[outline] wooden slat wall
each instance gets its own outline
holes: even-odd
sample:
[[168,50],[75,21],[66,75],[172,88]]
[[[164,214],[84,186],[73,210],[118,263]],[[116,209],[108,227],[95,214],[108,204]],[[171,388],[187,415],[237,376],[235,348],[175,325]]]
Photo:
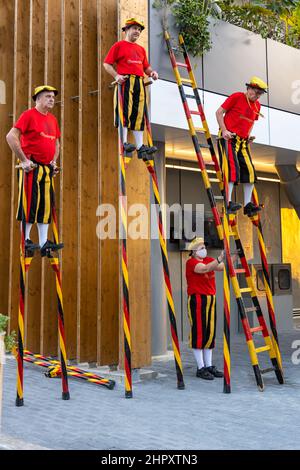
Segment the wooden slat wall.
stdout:
[[[24,2],[21,0],[15,0],[14,35],[14,55],[11,59],[14,65],[13,88],[13,122],[15,122],[18,116],[28,108],[29,71],[29,51],[30,33],[29,29],[30,7],[30,2]],[[10,328],[16,330],[17,328],[17,322],[19,283],[19,254],[20,232],[19,224],[17,224],[15,219],[17,202],[17,181],[15,168],[15,161],[12,159],[11,174],[11,198],[9,202],[11,211],[10,220],[10,249],[9,272],[8,311],[10,318]]]
[[63,169],[61,180],[63,188],[61,206],[61,223],[62,235],[65,246],[62,255],[63,271],[63,285],[65,324],[67,334],[68,356],[73,358],[77,356],[77,334],[78,310],[77,306],[78,294],[77,276],[78,248],[78,117],[79,93],[79,1],[62,1],[62,67],[61,86],[62,112],[61,119],[63,124],[62,129],[62,143],[61,162]]
[[[150,271],[150,240],[128,240],[128,261],[129,283],[132,339],[132,366],[137,368],[139,364],[151,364],[151,305],[150,286],[151,282]],[[150,181],[148,172],[145,165],[142,161],[135,158],[130,165],[127,174],[127,185],[128,205],[135,203],[144,204],[149,210],[150,190]],[[119,23],[119,32],[124,24],[127,18],[136,17],[144,22],[145,28],[139,39],[139,44],[148,49],[148,2],[135,0],[120,0]],[[122,354],[122,347],[120,351]]]
[[[99,186],[98,191],[98,201],[102,204],[112,204],[117,210],[118,206],[118,143],[116,131],[113,127],[112,91],[107,88],[112,79],[105,71],[102,65],[104,59],[110,47],[118,38],[118,0],[104,1],[98,0],[98,48],[99,52],[98,75],[98,126],[100,134],[98,142],[98,152],[99,156],[98,169]],[[98,303],[99,307],[98,314],[98,324],[99,340],[103,347],[98,352],[98,361],[101,363],[118,364],[119,358],[119,340],[118,336],[119,326],[119,247],[118,240],[106,240],[99,241],[99,256],[98,277],[101,287],[99,291]]]
[[[59,121],[62,133],[60,164],[64,169],[56,180],[56,201],[61,239],[66,243],[62,255],[63,292],[68,357],[80,361],[96,361],[100,364],[117,364],[120,356],[119,345],[119,240],[98,240],[96,233],[97,218],[96,211],[100,203],[111,203],[118,211],[118,160],[117,131],[113,128],[112,93],[108,88],[111,79],[104,71],[102,62],[109,48],[118,38],[118,20],[123,22],[123,16],[138,16],[147,20],[147,1],[132,2],[112,0],[0,0],[0,38],[5,47],[0,47],[0,79],[7,84],[7,105],[0,105],[0,136],[3,161],[0,178],[1,244],[10,248],[1,253],[0,272],[0,311],[10,314],[10,329],[17,329],[19,274],[19,227],[15,220],[17,197],[16,175],[10,151],[4,138],[12,124],[28,106],[33,106],[31,96],[34,86],[46,83],[56,86],[60,91],[54,113]],[[30,273],[26,314],[26,347],[47,354],[57,354],[57,311],[54,276],[47,259],[41,261],[38,255],[33,261]],[[149,242],[145,241],[129,242],[131,300],[134,368],[149,364],[151,343],[150,332],[150,289]],[[128,174],[129,202],[149,204],[149,179],[144,165],[136,160],[132,163]],[[37,231],[34,227],[31,237],[37,241]]]
[[[28,107],[31,107],[32,99],[31,100],[32,91],[35,87],[44,82],[45,42],[45,13],[44,2],[41,0],[30,0],[29,5],[30,10],[29,23],[29,45],[28,78]],[[39,336],[35,333],[40,330],[41,324],[41,293],[43,289],[41,289],[41,271],[42,269],[40,259],[34,258],[29,271],[26,293],[25,326],[25,343],[29,350],[35,351],[39,350]],[[31,238],[36,242],[38,241],[37,228],[33,226]]]
[[0,104],[0,141],[1,155],[0,189],[1,193],[0,202],[1,226],[0,234],[1,258],[0,304],[0,312],[4,314],[8,313],[9,263],[10,261],[9,255],[10,237],[10,212],[11,184],[11,169],[12,165],[11,153],[4,141],[4,137],[12,125],[13,119],[13,62],[12,58],[14,55],[14,2],[4,2],[1,9],[0,20],[0,79],[5,83],[5,103]]
[[[78,355],[89,361],[95,361],[95,352],[97,348],[97,265],[95,258],[98,248],[98,241],[96,235],[96,210],[98,203],[98,170],[97,138],[98,124],[97,119],[98,101],[95,92],[98,88],[97,45],[97,0],[80,0],[79,4],[80,16],[79,43],[79,132],[78,189],[78,233],[79,237],[78,244],[78,303],[77,301],[79,330],[78,346],[79,350]],[[86,311],[93,312],[93,315],[86,315]]]
[[[62,20],[62,11],[61,0],[45,0],[45,54],[44,83],[49,83],[61,90],[61,52],[62,46],[61,42]],[[43,355],[54,355],[57,351],[57,301],[54,293],[56,288],[55,285],[55,280],[52,269],[46,259],[43,259],[42,264],[41,295],[41,314],[40,337],[40,349]],[[56,178],[55,182],[56,194],[56,204],[59,216],[61,214],[60,205],[60,184],[63,179]],[[53,112],[57,118],[61,126],[61,93],[58,97],[58,102]],[[62,225],[59,222],[59,230]]]

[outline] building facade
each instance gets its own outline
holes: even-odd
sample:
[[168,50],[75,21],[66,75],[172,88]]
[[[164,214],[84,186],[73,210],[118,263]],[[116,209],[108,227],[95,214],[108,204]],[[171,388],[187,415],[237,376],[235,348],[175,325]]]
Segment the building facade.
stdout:
[[[111,80],[102,67],[103,60],[110,46],[121,37],[121,28],[126,18],[136,16],[145,22],[146,28],[139,42],[149,49],[150,62],[161,78],[151,86],[151,119],[154,138],[159,150],[155,157],[162,201],[171,204],[204,204],[204,216],[209,220],[210,212],[195,161],[182,107],[161,31],[161,23],[158,13],[147,0],[15,0],[8,2],[0,0],[0,104],[0,133],[2,160],[0,179],[0,207],[1,221],[0,242],[3,247],[0,266],[0,310],[10,316],[10,330],[17,330],[19,267],[19,229],[15,220],[17,197],[15,164],[4,137],[22,111],[32,106],[31,93],[33,88],[44,83],[55,85],[60,91],[55,111],[62,131],[60,165],[64,168],[56,182],[60,235],[65,245],[62,255],[63,288],[68,357],[75,360],[115,365],[123,363],[122,318],[120,314],[120,245],[118,239],[98,239],[96,231],[103,205],[111,204],[118,214],[119,177],[117,132],[113,127],[112,93],[109,86]],[[219,22],[212,25],[213,49],[194,65],[212,135],[218,134],[214,112],[230,93],[242,89],[251,75],[258,75],[269,83],[270,91],[262,101],[265,119],[260,119],[255,128],[254,161],[261,178],[258,185],[259,197],[264,204],[263,225],[270,264],[291,263],[293,276],[293,295],[278,295],[277,304],[280,317],[287,312],[279,322],[282,329],[291,328],[292,310],[300,308],[300,274],[298,248],[300,240],[298,191],[299,134],[300,114],[297,83],[300,77],[300,52],[231,25]],[[133,367],[140,367],[151,364],[151,356],[167,352],[169,330],[158,239],[128,240]],[[57,352],[57,321],[55,287],[53,274],[46,261],[35,258],[30,268],[27,295],[25,333],[27,349],[54,356]],[[170,269],[179,329],[180,340],[186,341],[188,333],[184,276],[184,265],[188,253],[169,242]],[[150,178],[144,164],[134,158],[127,173],[128,204],[139,203],[149,208],[152,201]],[[259,264],[258,249],[254,241],[255,235],[247,220],[241,217],[240,224],[246,251],[252,263]],[[239,334],[239,322],[235,311],[232,327],[233,334]],[[170,30],[175,39],[177,33],[170,18]],[[223,315],[221,300],[218,304],[219,318]],[[221,290],[222,280],[219,275],[217,287]]]

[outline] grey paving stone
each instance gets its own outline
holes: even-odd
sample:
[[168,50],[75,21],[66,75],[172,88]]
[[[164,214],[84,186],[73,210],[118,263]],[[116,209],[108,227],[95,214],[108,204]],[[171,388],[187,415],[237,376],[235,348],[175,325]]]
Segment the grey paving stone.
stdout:
[[[133,390],[134,396],[132,400],[125,400],[123,386],[118,383],[114,391],[70,379],[71,401],[61,401],[61,384],[59,379],[49,379],[44,377],[42,368],[25,364],[24,407],[15,407],[16,364],[13,358],[8,358],[5,369],[2,433],[0,437],[0,448],[30,448],[108,450],[113,449],[179,449],[300,449],[300,419],[300,365],[292,365],[291,358],[293,340],[300,339],[300,329],[280,336],[280,344],[283,356],[286,383],[281,387],[273,375],[264,376],[265,390],[262,394],[256,387],[243,335],[236,339],[232,345],[232,394],[223,395],[223,380],[217,379],[208,383],[195,377],[194,355],[182,344],[182,354],[186,387],[183,391],[177,390],[174,363],[171,355],[155,360],[150,368],[159,374],[155,380],[136,383]],[[214,354],[214,361],[220,368],[223,362],[222,345],[218,344]]]

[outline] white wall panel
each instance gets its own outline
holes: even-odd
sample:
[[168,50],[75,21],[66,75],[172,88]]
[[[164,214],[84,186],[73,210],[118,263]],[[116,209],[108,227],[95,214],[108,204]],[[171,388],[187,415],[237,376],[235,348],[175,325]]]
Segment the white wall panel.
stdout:
[[[253,134],[256,138],[255,143],[274,146],[300,151],[300,116],[298,115],[262,106],[261,111],[264,116],[256,122],[253,130]],[[151,122],[154,124],[188,130],[186,119],[178,89],[177,84],[163,80],[159,80],[151,86]],[[226,97],[214,93],[201,91],[207,120],[211,133],[215,136],[218,131],[218,127],[215,115],[216,110],[224,101]],[[195,126],[201,127],[200,117],[193,116]],[[189,100],[189,105],[191,110],[196,109],[196,105],[194,100]],[[186,94],[191,92],[190,88],[185,87]]]

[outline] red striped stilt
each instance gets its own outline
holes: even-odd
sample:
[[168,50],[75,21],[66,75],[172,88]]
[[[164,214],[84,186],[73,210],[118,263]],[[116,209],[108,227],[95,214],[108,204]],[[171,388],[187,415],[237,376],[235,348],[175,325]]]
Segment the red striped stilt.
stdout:
[[[26,349],[24,352],[24,361],[28,362],[41,367],[48,368],[48,373],[44,374],[48,377],[61,377],[61,370],[60,361],[38,354],[34,354]],[[67,366],[67,370],[68,376],[70,376],[91,382],[106,387],[106,388],[113,389],[115,385],[115,381],[100,376],[100,375],[88,372],[74,366]]]
[[228,218],[227,208],[228,206],[228,165],[227,158],[223,158],[223,162],[224,162],[222,170],[223,176],[223,218],[224,240],[224,247],[226,255],[224,264],[225,268],[223,274],[223,300],[224,304],[223,311],[224,309],[223,340],[223,348],[224,370],[224,380],[223,393],[231,393],[231,368],[230,345],[230,286],[229,284],[231,259],[230,259],[230,242]]
[[26,263],[25,250],[25,238],[26,224],[27,204],[25,187],[26,183],[26,174],[24,170],[19,169],[19,181],[20,197],[22,201],[21,239],[20,244],[20,276],[19,299],[18,322],[18,337],[17,360],[17,389],[16,406],[23,406],[24,402],[23,380],[24,370],[23,360],[24,354],[24,341],[25,307],[25,295],[26,273],[29,268],[31,260]]
[[[178,389],[184,389],[185,387],[183,377],[183,373],[178,336],[177,329],[175,308],[172,291],[169,269],[168,257],[164,231],[161,210],[161,206],[159,189],[156,172],[154,158],[145,160],[145,163],[152,179],[152,187],[157,213],[158,227],[163,269],[167,302],[169,317],[173,349],[174,353],[175,365],[177,376],[177,385]],[[147,134],[147,138],[149,147],[153,147],[153,142],[148,107],[146,103],[145,110],[145,119]]]
[[[59,342],[60,358],[62,374],[61,376],[62,380],[62,400],[69,400],[70,396],[68,384],[67,369],[67,364],[66,343],[64,322],[63,299],[62,286],[62,282],[59,258],[52,256],[52,254],[47,255],[50,262],[52,268],[55,273],[56,279],[57,304],[58,306],[58,328]],[[59,244],[57,219],[55,203],[54,197],[54,179],[52,178],[53,199],[52,204],[52,228],[54,239],[55,244]]]
[[131,356],[131,340],[130,319],[129,296],[129,282],[128,271],[127,248],[127,227],[128,223],[127,218],[127,204],[126,181],[126,168],[130,162],[131,158],[124,155],[123,140],[123,124],[124,120],[123,113],[123,108],[122,85],[118,84],[117,87],[118,97],[118,108],[119,120],[118,124],[119,144],[119,166],[120,180],[119,184],[120,198],[121,226],[120,228],[122,244],[122,262],[121,266],[122,274],[122,301],[123,323],[124,347],[124,368],[125,398],[132,398],[132,379]]
[[[275,312],[273,298],[272,294],[270,277],[268,264],[266,254],[266,248],[262,228],[260,215],[259,213],[254,216],[250,218],[253,224],[257,229],[258,235],[259,249],[262,263],[264,284],[266,293],[267,306],[268,310],[270,327],[272,332],[271,338],[280,370],[282,376],[282,360],[279,345],[278,333],[277,330]],[[254,204],[259,205],[258,197],[257,192],[255,186],[252,195],[252,200]],[[277,377],[280,382],[281,376]]]

